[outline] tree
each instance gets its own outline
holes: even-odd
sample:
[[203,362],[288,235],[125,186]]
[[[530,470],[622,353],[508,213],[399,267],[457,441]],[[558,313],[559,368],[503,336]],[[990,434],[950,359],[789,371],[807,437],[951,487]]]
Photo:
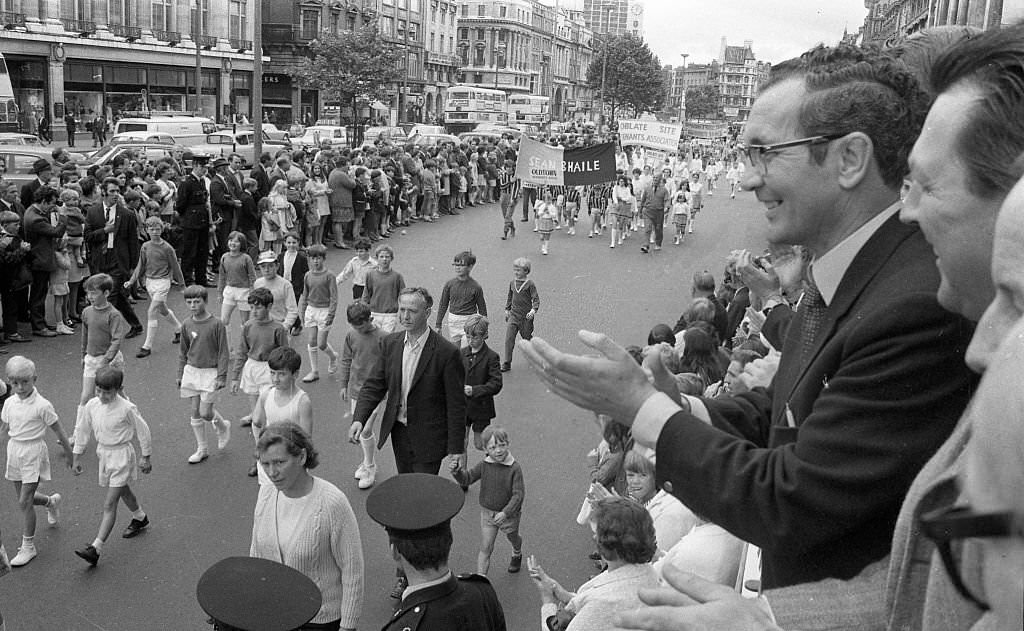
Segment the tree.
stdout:
[[687,118],[698,119],[716,119],[720,118],[719,96],[716,85],[706,84],[697,87],[686,89],[686,114]]
[[402,53],[399,47],[383,39],[374,21],[363,27],[336,35],[324,32],[322,36],[310,43],[308,56],[289,73],[303,89],[315,89],[321,91],[326,101],[349,105],[355,110],[357,100],[387,100],[386,88],[388,83],[394,83],[400,80],[403,72]]
[[604,101],[611,106],[611,117],[615,119],[615,111],[623,107],[628,108],[633,116],[662,109],[666,97],[663,74],[658,58],[653,55],[644,41],[629,33],[622,35],[611,35],[597,39],[594,60],[588,68],[587,79],[590,88],[597,94],[601,94],[602,74],[604,70]]

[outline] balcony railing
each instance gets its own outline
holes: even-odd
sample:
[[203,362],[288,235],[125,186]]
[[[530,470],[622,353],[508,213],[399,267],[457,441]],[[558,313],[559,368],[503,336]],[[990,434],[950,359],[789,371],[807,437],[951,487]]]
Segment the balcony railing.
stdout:
[[236,38],[230,38],[229,41],[231,48],[240,52],[252,50],[253,44],[251,40],[242,39]]
[[262,25],[263,42],[272,43],[301,43],[311,38],[303,38],[301,28],[293,24],[275,23]]
[[217,46],[217,38],[212,36],[204,35],[200,35],[196,37],[198,45],[205,49],[211,49]]
[[16,27],[25,27],[25,15],[26,14],[8,11],[0,11],[0,25],[5,29],[12,29]]
[[181,34],[176,31],[161,30],[155,29],[153,31],[154,36],[157,40],[169,43],[171,45],[175,45],[181,42]]
[[457,55],[428,52],[426,61],[430,63],[453,66],[457,66],[461,65],[461,58]]
[[84,20],[78,20],[66,18],[62,18],[61,21],[63,24],[65,31],[77,33],[83,36],[88,36],[94,34],[96,31],[96,26],[95,22]]
[[129,41],[133,41],[141,38],[141,28],[137,27],[114,24],[107,25],[113,35],[125,38]]

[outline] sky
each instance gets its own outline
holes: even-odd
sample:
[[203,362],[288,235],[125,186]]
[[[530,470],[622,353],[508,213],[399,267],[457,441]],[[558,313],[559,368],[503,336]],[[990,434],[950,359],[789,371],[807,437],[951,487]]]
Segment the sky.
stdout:
[[[752,40],[754,54],[760,60],[775,63],[794,57],[820,43],[833,44],[838,42],[845,27],[852,33],[862,26],[867,10],[861,0],[645,0],[644,37],[653,53],[658,56],[662,64],[678,65],[683,62],[682,53],[688,53],[687,63],[706,63],[718,57],[722,37],[726,37],[728,45],[742,45],[745,40]],[[582,0],[560,0],[561,6],[582,5]]]

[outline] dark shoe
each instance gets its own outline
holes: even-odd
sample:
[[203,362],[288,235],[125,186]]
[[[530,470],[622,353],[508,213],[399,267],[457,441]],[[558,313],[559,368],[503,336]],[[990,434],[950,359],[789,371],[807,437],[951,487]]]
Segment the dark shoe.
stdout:
[[645,254],[649,252],[649,250],[648,246],[642,246],[640,249],[642,253],[646,253]]
[[249,477],[256,477],[258,476],[257,465],[253,464],[249,469],[247,473],[248,478]]
[[147,515],[141,520],[133,518],[130,523],[125,529],[122,534],[122,537],[128,539],[135,537],[144,529],[148,526],[150,522]]
[[398,577],[398,578],[390,593],[390,597],[396,600],[400,600],[405,590],[408,586],[408,580],[404,577]]
[[55,325],[53,325],[47,324],[46,327],[48,330],[56,332],[55,331],[57,330],[57,326]]
[[246,416],[240,419],[240,427],[251,427],[252,423],[252,419],[251,416]]
[[176,332],[175,333],[172,342],[174,344],[178,344],[180,343],[181,335],[180,331]]
[[125,338],[131,338],[139,336],[143,332],[143,328],[141,326],[131,327]]
[[58,335],[56,332],[49,329],[43,329],[39,330],[33,331],[33,335],[41,337],[55,337]]
[[100,556],[96,549],[90,544],[79,550],[75,550],[75,554],[87,562],[94,568],[97,564]]
[[147,357],[151,355],[151,349],[146,348],[142,347],[136,352],[136,358],[143,358]]
[[522,563],[522,553],[518,554],[514,554],[511,558],[508,568],[508,573],[517,573],[520,571]]
[[506,362],[502,364],[500,368],[501,372],[508,372],[512,369],[509,362]]
[[595,550],[588,555],[588,558],[594,561],[598,561],[602,558],[599,551]]
[[15,333],[7,336],[7,341],[15,343],[27,343],[32,341],[29,338],[24,336],[19,333]]
[[519,221],[523,222],[527,222],[530,220],[527,218],[523,218]]

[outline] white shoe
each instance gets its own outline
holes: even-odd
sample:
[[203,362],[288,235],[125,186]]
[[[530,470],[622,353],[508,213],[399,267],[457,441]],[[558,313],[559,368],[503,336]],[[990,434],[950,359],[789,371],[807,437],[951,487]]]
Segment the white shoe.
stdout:
[[231,421],[227,419],[222,419],[223,429],[216,427],[218,445],[218,449],[221,450],[225,449],[230,440]]
[[357,468],[354,474],[354,478],[357,480],[361,480],[365,476],[367,472],[367,467],[365,463],[361,463]]
[[197,464],[203,461],[208,458],[208,451],[204,448],[200,448],[188,458],[188,464]]
[[358,486],[359,489],[367,489],[373,486],[375,482],[376,464],[366,467],[366,473],[363,477],[359,479]]
[[62,323],[57,325],[56,332],[62,335],[75,335],[75,330]]
[[11,567],[21,567],[26,565],[37,556],[37,551],[34,545],[23,545],[19,549],[17,555],[10,561]]
[[60,504],[62,500],[62,496],[58,493],[49,496],[49,501],[46,506],[47,520],[49,525],[53,526],[59,524],[60,514]]
[[693,232],[693,228],[691,227],[688,231],[689,234],[692,234]]
[[328,373],[333,376],[338,370],[338,360],[336,356],[335,358],[329,360]]

